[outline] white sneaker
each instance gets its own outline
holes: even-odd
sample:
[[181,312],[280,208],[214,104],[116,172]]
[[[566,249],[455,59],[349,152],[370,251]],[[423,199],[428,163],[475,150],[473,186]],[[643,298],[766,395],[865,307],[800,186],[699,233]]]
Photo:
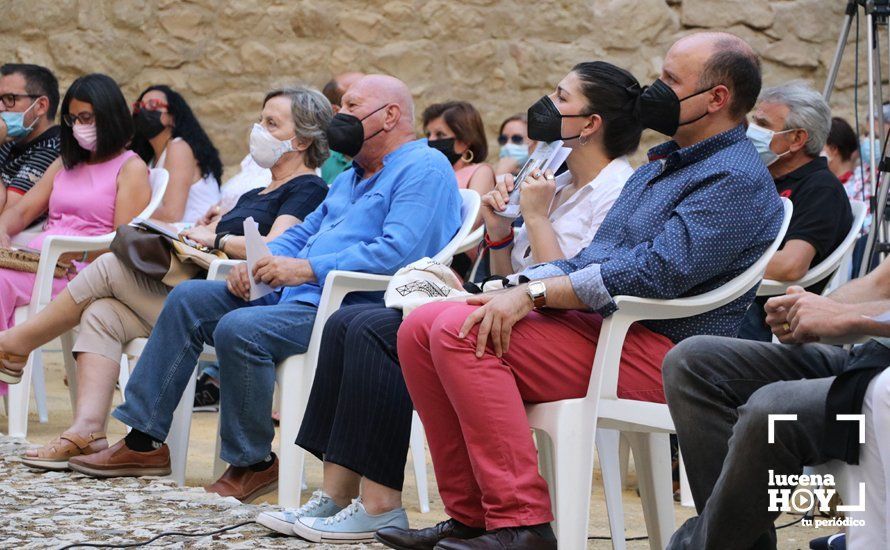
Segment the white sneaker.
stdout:
[[375,532],[385,527],[396,527],[404,529],[408,529],[408,519],[404,508],[399,508],[377,515],[371,515],[366,512],[360,497],[353,500],[351,504],[334,515],[328,518],[305,516],[299,518],[293,525],[293,531],[301,537],[312,542],[345,543],[356,543],[373,541]]
[[300,517],[331,517],[343,509],[321,490],[316,490],[305,504],[298,508],[288,508],[278,512],[264,511],[258,516],[256,521],[260,524],[277,532],[290,536],[294,535],[293,525]]

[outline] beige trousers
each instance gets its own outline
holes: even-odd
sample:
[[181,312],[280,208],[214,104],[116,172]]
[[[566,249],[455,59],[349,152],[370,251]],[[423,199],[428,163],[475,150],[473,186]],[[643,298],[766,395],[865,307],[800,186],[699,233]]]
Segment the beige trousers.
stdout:
[[76,303],[89,302],[82,316],[78,335],[73,349],[75,353],[95,353],[119,363],[122,355],[123,348],[131,339],[148,337],[161,311],[170,288],[157,281],[127,267],[112,253],[106,253],[93,262],[68,283],[67,288]]

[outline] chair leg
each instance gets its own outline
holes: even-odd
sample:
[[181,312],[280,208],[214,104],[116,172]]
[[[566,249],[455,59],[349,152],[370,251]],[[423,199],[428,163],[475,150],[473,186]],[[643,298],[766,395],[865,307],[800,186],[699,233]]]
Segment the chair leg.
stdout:
[[68,383],[68,390],[73,414],[76,409],[77,390],[76,369],[76,363],[73,356],[74,336],[74,331],[68,331],[60,336],[63,361],[66,376]]
[[671,457],[669,435],[665,433],[627,433],[633,452],[647,530],[651,550],[664,550],[675,528],[671,470]]
[[125,400],[125,390],[129,380],[130,374],[130,363],[129,358],[126,354],[122,355],[118,378],[118,384],[122,402]]
[[624,489],[631,489],[628,476],[630,457],[630,445],[628,439],[619,431],[619,464],[622,487]]
[[40,351],[36,350],[30,354],[22,375],[22,379],[18,384],[10,385],[8,389],[8,434],[12,437],[26,438],[28,430],[28,422],[29,404],[32,374],[34,369],[34,363],[39,355]]
[[280,419],[280,461],[278,491],[278,504],[284,507],[299,507],[300,501],[305,453],[295,443],[306,407],[306,395],[311,387],[311,379],[307,387],[304,354],[287,359],[279,368],[279,383],[281,396]]
[[420,509],[422,513],[428,513],[430,510],[425,445],[425,440],[423,426],[419,417],[416,411],[414,411],[412,421],[410,441],[410,449],[411,453]]
[[553,433],[548,434],[550,441],[545,443],[545,437],[538,437],[539,452],[549,454],[550,458],[544,458],[542,468],[549,483],[555,519],[555,529],[560,549],[565,550],[583,550],[587,548],[587,531],[589,523],[590,503],[590,496],[593,472],[594,435],[591,430],[570,430],[566,422],[557,426]]
[[185,485],[188,448],[197,372],[195,372],[190,378],[173,416],[171,427],[167,440],[171,456],[171,478],[180,486]]
[[681,452],[679,455],[680,490],[681,500],[681,505],[685,507],[695,507],[694,500],[692,496],[687,474],[685,468],[685,466]]
[[221,451],[221,437],[220,433],[221,425],[218,421],[216,433],[216,439],[214,461],[214,478],[218,479],[221,477],[228,465],[222,460],[220,455]]
[[614,550],[622,550],[626,548],[625,530],[622,495],[620,444],[621,435],[618,430],[604,429],[597,429],[595,438],[598,457],[602,474],[606,505],[609,521],[612,540],[612,546]]
[[45,380],[45,371],[43,361],[42,350],[39,349],[34,351],[34,358],[32,384],[36,404],[38,413],[38,418],[40,423],[47,423],[48,419],[47,398]]

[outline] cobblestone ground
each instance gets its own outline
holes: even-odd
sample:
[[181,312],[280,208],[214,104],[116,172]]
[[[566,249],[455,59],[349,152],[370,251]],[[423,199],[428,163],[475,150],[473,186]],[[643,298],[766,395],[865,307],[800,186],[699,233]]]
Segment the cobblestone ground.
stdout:
[[[0,445],[0,508],[3,512],[3,520],[0,524],[0,548],[34,549],[59,548],[75,543],[118,544],[132,542],[144,542],[164,531],[208,532],[230,525],[253,520],[260,511],[271,506],[244,505],[232,498],[222,498],[195,487],[177,487],[171,480],[159,478],[124,478],[97,480],[69,472],[38,472],[22,465],[18,457],[27,446],[24,441],[1,437]],[[384,548],[380,545],[357,545],[349,546],[313,545],[294,538],[271,535],[265,527],[254,524],[218,535],[199,537],[165,537],[152,544],[150,548],[227,548],[231,549],[290,548]]]
[[[24,441],[0,437],[0,550],[58,548],[77,542],[112,544],[143,542],[164,531],[210,532],[221,527],[253,520],[261,510],[271,508],[277,501],[277,493],[270,493],[251,506],[205,493],[201,486],[213,481],[212,464],[218,417],[212,412],[193,415],[186,483],[189,487],[178,487],[168,480],[159,478],[96,480],[69,472],[40,473],[23,466],[18,459],[27,445]],[[164,537],[149,548],[232,548],[237,549],[316,548],[368,548],[383,549],[382,545],[325,546],[308,544],[295,538],[271,535],[264,527],[254,524],[212,537]],[[47,443],[68,427],[72,415],[67,388],[62,383],[63,371],[59,352],[45,352],[49,423],[38,423],[33,404],[28,439],[35,444]],[[431,513],[420,514],[411,463],[409,458],[403,498],[411,525],[418,528],[432,525],[446,518],[431,466],[429,472]],[[608,536],[609,530],[599,469],[594,472],[589,534],[599,537]],[[806,528],[796,525],[779,531],[778,550],[804,550],[811,538],[831,534],[834,530]],[[623,493],[626,533],[629,538],[646,534],[639,496],[631,487]],[[311,491],[303,491],[303,500],[322,483],[322,463],[308,456],[305,479]],[[125,434],[125,427],[114,419],[108,425],[109,442],[113,443]],[[607,550],[612,548],[611,541],[598,538],[588,542],[588,549]],[[692,515],[694,510],[676,505],[677,526]],[[632,540],[627,543],[628,550],[642,550],[650,548],[647,540]],[[7,418],[0,405],[0,432],[5,431]],[[796,517],[783,516],[777,521],[780,525],[793,521]],[[631,482],[635,476],[631,465]]]

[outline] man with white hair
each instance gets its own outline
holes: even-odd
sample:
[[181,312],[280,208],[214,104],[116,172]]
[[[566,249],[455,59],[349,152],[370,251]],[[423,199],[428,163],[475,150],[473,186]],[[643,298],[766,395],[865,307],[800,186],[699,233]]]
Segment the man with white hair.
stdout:
[[[844,239],[852,226],[853,216],[843,186],[830,170],[826,159],[820,156],[831,127],[831,110],[820,94],[802,82],[793,82],[764,90],[752,115],[747,134],[758,150],[775,181],[779,194],[790,199],[795,207],[782,248],[773,256],[766,270],[765,278],[785,282],[796,281],[803,277],[811,267],[824,260]],[[771,334],[764,321],[763,305],[766,299],[758,299],[750,308],[739,333],[740,337],[753,340],[771,341]],[[807,287],[810,292],[820,294],[828,280]]]
[[[454,236],[460,225],[461,202],[453,170],[445,157],[415,138],[413,101],[405,83],[393,77],[370,74],[351,86],[326,132],[329,147],[353,158],[352,168],[338,175],[322,205],[269,244],[271,255],[257,261],[251,274],[244,263],[234,267],[227,281],[188,280],[171,291],[127,387],[125,403],[112,414],[133,429],[124,439],[104,451],[70,460],[69,467],[94,478],[170,474],[169,450],[165,443],[175,410],[205,343],[215,346],[220,366],[220,417],[221,457],[231,467],[206,490],[247,502],[274,489],[278,475],[278,460],[270,450],[275,431],[270,417],[276,365],[288,357],[306,352],[327,273],[337,269],[387,275],[425,256],[433,256]],[[250,279],[281,290],[251,301]],[[391,513],[389,525],[408,525],[402,509]],[[350,301],[370,299],[360,293],[349,296]]]

